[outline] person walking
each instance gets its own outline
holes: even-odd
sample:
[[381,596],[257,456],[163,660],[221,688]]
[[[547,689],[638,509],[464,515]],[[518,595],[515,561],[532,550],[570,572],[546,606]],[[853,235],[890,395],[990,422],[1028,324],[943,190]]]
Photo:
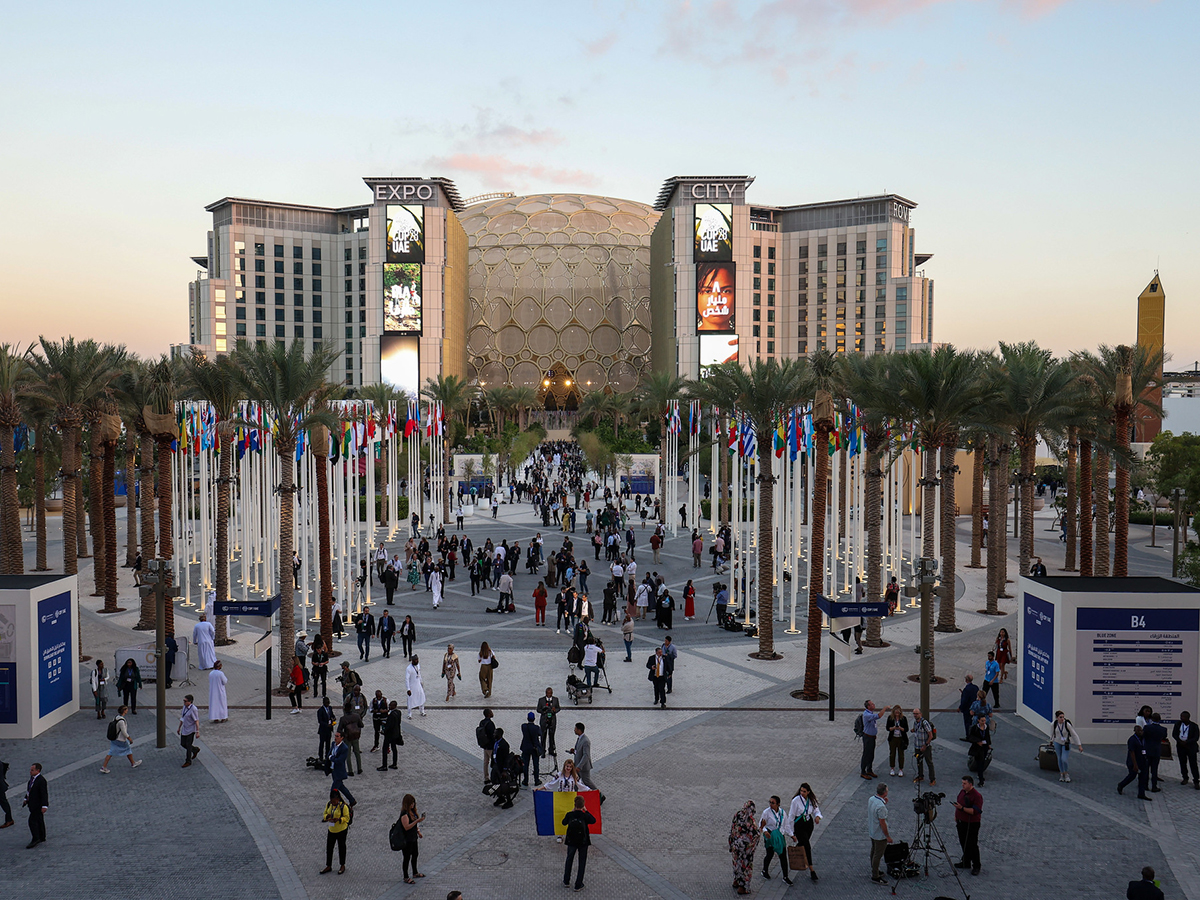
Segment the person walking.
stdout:
[[380,645],[384,658],[390,658],[390,651],[391,645],[396,629],[396,623],[394,618],[390,615],[389,611],[385,609],[381,614],[377,624],[377,631],[380,641]]
[[995,651],[988,651],[983,684],[980,691],[985,697],[990,689],[994,700],[993,708],[1000,709],[999,693],[1000,667],[995,657]]
[[810,785],[806,781],[800,787],[792,799],[785,822],[785,834],[793,838],[794,845],[804,848],[809,868],[811,881],[819,881],[813,862],[811,844],[811,839],[814,828],[820,821],[822,816],[817,799]]
[[631,650],[633,641],[634,629],[634,621],[628,610],[626,610],[621,628],[622,636],[625,644],[626,654],[624,661],[628,662],[632,662]]
[[143,686],[139,668],[133,658],[128,658],[119,671],[117,679],[117,691],[121,695],[123,703],[129,709],[132,714],[137,715],[137,691]]
[[90,687],[93,694],[97,719],[106,718],[108,673],[102,659],[97,659],[95,668],[90,673]]
[[329,655],[322,635],[318,634],[314,637],[311,652],[312,659],[311,672],[311,677],[313,692],[313,699],[325,696],[327,692],[327,679]]
[[420,823],[424,821],[426,815],[418,813],[415,797],[411,794],[405,794],[402,800],[402,809],[398,823],[403,830],[404,839],[402,845],[402,868],[404,883],[415,884],[415,878],[425,877],[417,868],[419,853],[419,839],[423,837],[419,829]]
[[[574,728],[576,739],[575,747],[566,750],[573,758],[575,770],[581,782],[592,790],[600,790],[594,783],[591,777],[592,762],[590,748],[590,739],[585,733],[585,725],[581,722],[576,722]],[[604,803],[605,795],[600,791],[600,802]]]
[[0,824],[0,829],[13,827],[15,824],[11,806],[8,801],[6,794],[9,788],[9,784],[7,778],[7,774],[9,767],[9,763],[4,761],[0,761],[0,810],[4,815],[4,819],[2,824]]
[[447,702],[456,695],[455,679],[461,680],[461,665],[453,644],[448,644],[446,653],[444,655],[442,664],[441,675],[447,681],[446,698]]
[[972,728],[970,736],[970,747],[968,751],[969,767],[973,766],[975,772],[978,776],[978,783],[981,787],[985,782],[984,774],[991,760],[991,731],[987,718],[982,715],[977,718],[976,723]]
[[341,792],[352,808],[356,805],[356,801],[345,785],[346,779],[350,776],[349,759],[350,747],[346,742],[344,732],[340,729],[334,733],[330,757],[330,766],[329,771],[332,778],[332,787]]
[[306,688],[304,671],[298,657],[293,657],[293,664],[288,683],[289,697],[291,704],[291,714],[298,714],[302,713],[303,699]]
[[573,861],[578,855],[578,866],[576,874],[574,888],[576,892],[583,890],[588,848],[591,844],[589,826],[596,823],[595,817],[585,809],[585,799],[576,795],[574,809],[565,814],[562,820],[567,829],[564,841],[567,851],[563,880],[564,886],[570,886]]
[[747,800],[741,809],[736,812],[732,821],[728,844],[732,856],[733,876],[733,886],[739,895],[749,894],[753,873],[755,851],[760,837],[760,832],[757,826],[756,808],[753,800]]
[[123,705],[119,707],[116,719],[109,725],[108,732],[110,745],[100,770],[102,774],[110,774],[109,763],[114,756],[126,755],[132,768],[136,768],[141,765],[141,760],[134,760],[131,747],[131,741],[125,716],[128,707]]
[[1149,866],[1145,866],[1141,871],[1142,880],[1129,882],[1126,896],[1127,900],[1164,900],[1164,893],[1159,889],[1155,880],[1155,870]]
[[387,715],[383,725],[382,765],[378,767],[377,771],[386,771],[389,767],[387,762],[389,750],[392,758],[390,769],[397,769],[397,748],[404,745],[402,730],[403,715],[395,700],[389,702]]
[[909,745],[909,726],[907,718],[903,715],[901,705],[895,704],[885,723],[889,753],[890,775],[896,776],[898,765],[900,778],[904,776],[904,755]]
[[406,615],[400,626],[399,631],[402,643],[403,655],[408,660],[412,655],[415,638],[415,625],[410,615]]
[[959,739],[965,742],[969,740],[970,730],[974,722],[974,718],[971,713],[971,708],[979,694],[979,688],[974,683],[972,674],[968,673],[964,678],[964,685],[960,693],[960,702],[958,708],[963,718],[964,726],[964,736]]
[[490,698],[492,690],[493,673],[498,664],[488,642],[484,641],[481,645],[478,656],[479,674],[479,681],[484,699]]
[[540,750],[541,759],[547,756],[547,748],[551,756],[557,758],[555,742],[555,734],[557,718],[561,708],[559,699],[554,696],[552,687],[547,687],[544,696],[539,698],[536,710],[539,716],[539,723],[541,731]]
[[979,875],[981,867],[978,839],[983,801],[981,794],[976,790],[974,779],[969,775],[962,777],[962,787],[954,804],[956,826],[963,858],[954,866],[961,869],[970,869],[973,876]]
[[371,699],[369,708],[373,727],[373,742],[370,752],[375,752],[379,750],[382,731],[388,715],[389,708],[387,699],[383,694],[382,690],[376,689],[375,696]]
[[360,660],[369,661],[371,645],[371,639],[376,633],[375,618],[367,607],[355,617],[355,629],[357,636],[357,645],[360,656]]
[[1182,785],[1186,786],[1188,782],[1188,768],[1190,764],[1193,783],[1196,789],[1200,791],[1200,773],[1197,768],[1197,752],[1200,741],[1200,728],[1191,719],[1189,712],[1185,711],[1180,714],[1179,720],[1173,726],[1172,735],[1176,743],[1176,749],[1182,776]]
[[199,734],[199,716],[198,711],[194,705],[194,697],[189,694],[184,697],[183,706],[180,713],[177,733],[180,737],[180,743],[185,751],[185,760],[181,768],[191,767],[193,759],[201,752],[193,745]]
[[531,711],[527,713],[527,720],[521,727],[522,737],[520,748],[522,759],[523,781],[524,786],[529,786],[529,769],[531,760],[533,766],[535,786],[541,785],[540,770],[540,762],[542,739],[541,729],[535,721],[536,717],[535,712]]
[[871,881],[880,884],[887,884],[887,880],[880,870],[886,847],[893,841],[888,828],[888,787],[886,783],[880,783],[876,788],[875,794],[867,802],[868,828],[871,845],[870,861],[871,865]]
[[762,873],[764,879],[770,880],[769,865],[773,857],[778,856],[784,882],[789,885],[793,883],[789,877],[789,872],[786,849],[785,826],[785,814],[781,808],[781,799],[774,794],[768,801],[768,808],[764,810],[758,824],[762,834],[765,851]]
[[537,587],[532,593],[532,597],[534,601],[535,615],[535,626],[545,627],[546,612],[548,593],[545,586],[544,581],[539,581]]
[[648,678],[651,682],[653,687],[653,705],[661,705],[662,710],[666,708],[666,671],[667,663],[664,657],[662,646],[656,648],[654,653],[647,660],[646,667],[648,671]]
[[322,706],[318,709],[317,716],[319,745],[317,759],[324,761],[330,756],[332,736],[338,719],[327,695],[322,700]]
[[1149,781],[1149,770],[1142,726],[1134,725],[1134,732],[1127,741],[1127,751],[1125,762],[1128,772],[1125,778],[1118,784],[1117,789],[1118,794],[1122,794],[1125,787],[1136,779],[1138,783],[1138,799],[1148,801],[1152,800],[1146,794]]
[[495,737],[496,727],[494,721],[494,712],[489,708],[485,708],[482,713],[483,717],[476,728],[476,738],[478,746],[483,750],[483,763],[484,780],[483,794],[491,793],[491,765],[492,753],[495,743]]
[[1051,735],[1060,773],[1060,782],[1070,782],[1069,767],[1069,760],[1070,746],[1073,741],[1081,753],[1083,749],[1080,738],[1073,725],[1062,710],[1057,710],[1051,730]]
[[326,874],[332,871],[332,864],[334,848],[338,847],[339,867],[338,874],[344,874],[347,848],[346,843],[351,816],[351,809],[344,801],[340,792],[335,788],[330,791],[329,800],[324,810],[322,822],[328,824],[326,848],[326,864],[319,874]]
[[1161,715],[1155,712],[1150,715],[1150,720],[1143,728],[1143,736],[1146,748],[1146,754],[1149,772],[1150,792],[1161,792],[1159,785],[1159,767],[1161,759],[1162,743],[1168,736],[1168,731],[1161,723]]
[[30,768],[30,776],[22,806],[29,809],[29,826],[31,834],[31,842],[27,845],[27,849],[32,849],[46,841],[45,814],[48,810],[48,788],[47,781],[42,774],[42,764],[34,762]]
[[877,777],[873,770],[873,766],[878,730],[878,720],[881,716],[876,710],[876,704],[871,701],[866,701],[861,715],[862,721],[862,750],[860,760],[860,777],[870,780]]
[[[222,660],[218,659],[214,663],[209,675],[209,714],[210,722],[217,723],[227,722],[229,713],[227,695],[228,678],[224,673]],[[301,667],[300,672],[302,678],[305,671]],[[300,690],[303,695],[303,681]]]
[[414,709],[419,709],[421,716],[426,716],[425,707],[426,699],[418,656],[415,653],[411,655],[410,662],[406,669],[406,687],[408,718],[412,720],[412,713]]
[[936,737],[936,729],[929,720],[924,717],[919,709],[913,709],[914,718],[911,733],[913,745],[913,759],[916,764],[917,773],[913,783],[918,784],[923,783],[925,767],[928,766],[930,787],[936,787],[936,781],[932,744]]

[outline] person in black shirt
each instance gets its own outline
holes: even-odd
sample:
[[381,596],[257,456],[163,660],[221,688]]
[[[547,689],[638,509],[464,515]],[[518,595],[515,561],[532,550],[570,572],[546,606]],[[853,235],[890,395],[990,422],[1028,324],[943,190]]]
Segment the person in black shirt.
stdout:
[[573,809],[563,817],[562,822],[567,828],[564,843],[568,847],[563,879],[564,886],[571,886],[571,872],[574,858],[578,853],[579,863],[574,887],[576,891],[583,890],[587,855],[590,839],[589,826],[596,823],[595,817],[584,808],[584,798],[576,796]]

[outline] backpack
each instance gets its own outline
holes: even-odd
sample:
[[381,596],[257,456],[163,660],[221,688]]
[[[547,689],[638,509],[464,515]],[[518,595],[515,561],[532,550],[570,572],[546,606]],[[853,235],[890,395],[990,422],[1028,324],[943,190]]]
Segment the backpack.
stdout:
[[492,742],[489,738],[486,726],[482,723],[476,727],[476,737],[478,746],[482,749],[490,750]]
[[392,850],[397,852],[403,850],[407,843],[407,836],[399,818],[391,827],[389,834],[389,843]]
[[863,716],[861,712],[854,720],[854,733],[856,738],[863,738],[865,733],[864,728]]
[[113,741],[117,740],[119,733],[119,727],[118,723],[120,720],[120,716],[109,723],[107,729],[107,738],[109,741]]

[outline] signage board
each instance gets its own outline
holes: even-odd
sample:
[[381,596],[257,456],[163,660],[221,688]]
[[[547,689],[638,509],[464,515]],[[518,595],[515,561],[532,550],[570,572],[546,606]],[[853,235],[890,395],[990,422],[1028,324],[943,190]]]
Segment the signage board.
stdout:
[[731,262],[733,258],[732,235],[732,203],[696,203],[694,207],[694,261],[699,262]]
[[727,332],[735,330],[735,295],[736,280],[735,263],[698,263],[696,268],[698,332]]
[[272,647],[273,633],[269,631],[253,643],[253,654],[256,659]]
[[37,602],[37,611],[39,702],[39,716],[44,717],[64,706],[73,702],[73,681],[76,669],[72,654],[71,592],[64,592]]
[[281,595],[275,595],[267,599],[255,601],[214,601],[211,605],[211,611],[213,615],[230,615],[242,617],[269,617],[279,610],[281,603]]
[[1024,704],[1047,720],[1054,719],[1053,685],[1054,681],[1055,640],[1055,605],[1025,592],[1022,610],[1021,631],[1023,648],[1022,657],[1022,687]]
[[420,263],[385,263],[383,270],[384,332],[388,334],[420,334],[422,330],[422,269]]
[[886,601],[872,602],[838,601],[822,596],[818,596],[817,603],[820,610],[827,616],[832,619],[853,618],[851,625],[857,625],[860,617],[883,617],[888,615],[889,605]]
[[389,204],[386,208],[386,224],[385,263],[425,263],[424,205],[395,205]]

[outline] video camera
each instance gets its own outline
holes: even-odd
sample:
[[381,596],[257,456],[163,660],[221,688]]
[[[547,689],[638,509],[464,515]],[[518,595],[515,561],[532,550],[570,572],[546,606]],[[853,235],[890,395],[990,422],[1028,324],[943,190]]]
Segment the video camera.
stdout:
[[937,808],[946,796],[944,792],[924,792],[913,799],[913,809],[915,814],[924,818],[925,822],[933,822],[937,815]]

